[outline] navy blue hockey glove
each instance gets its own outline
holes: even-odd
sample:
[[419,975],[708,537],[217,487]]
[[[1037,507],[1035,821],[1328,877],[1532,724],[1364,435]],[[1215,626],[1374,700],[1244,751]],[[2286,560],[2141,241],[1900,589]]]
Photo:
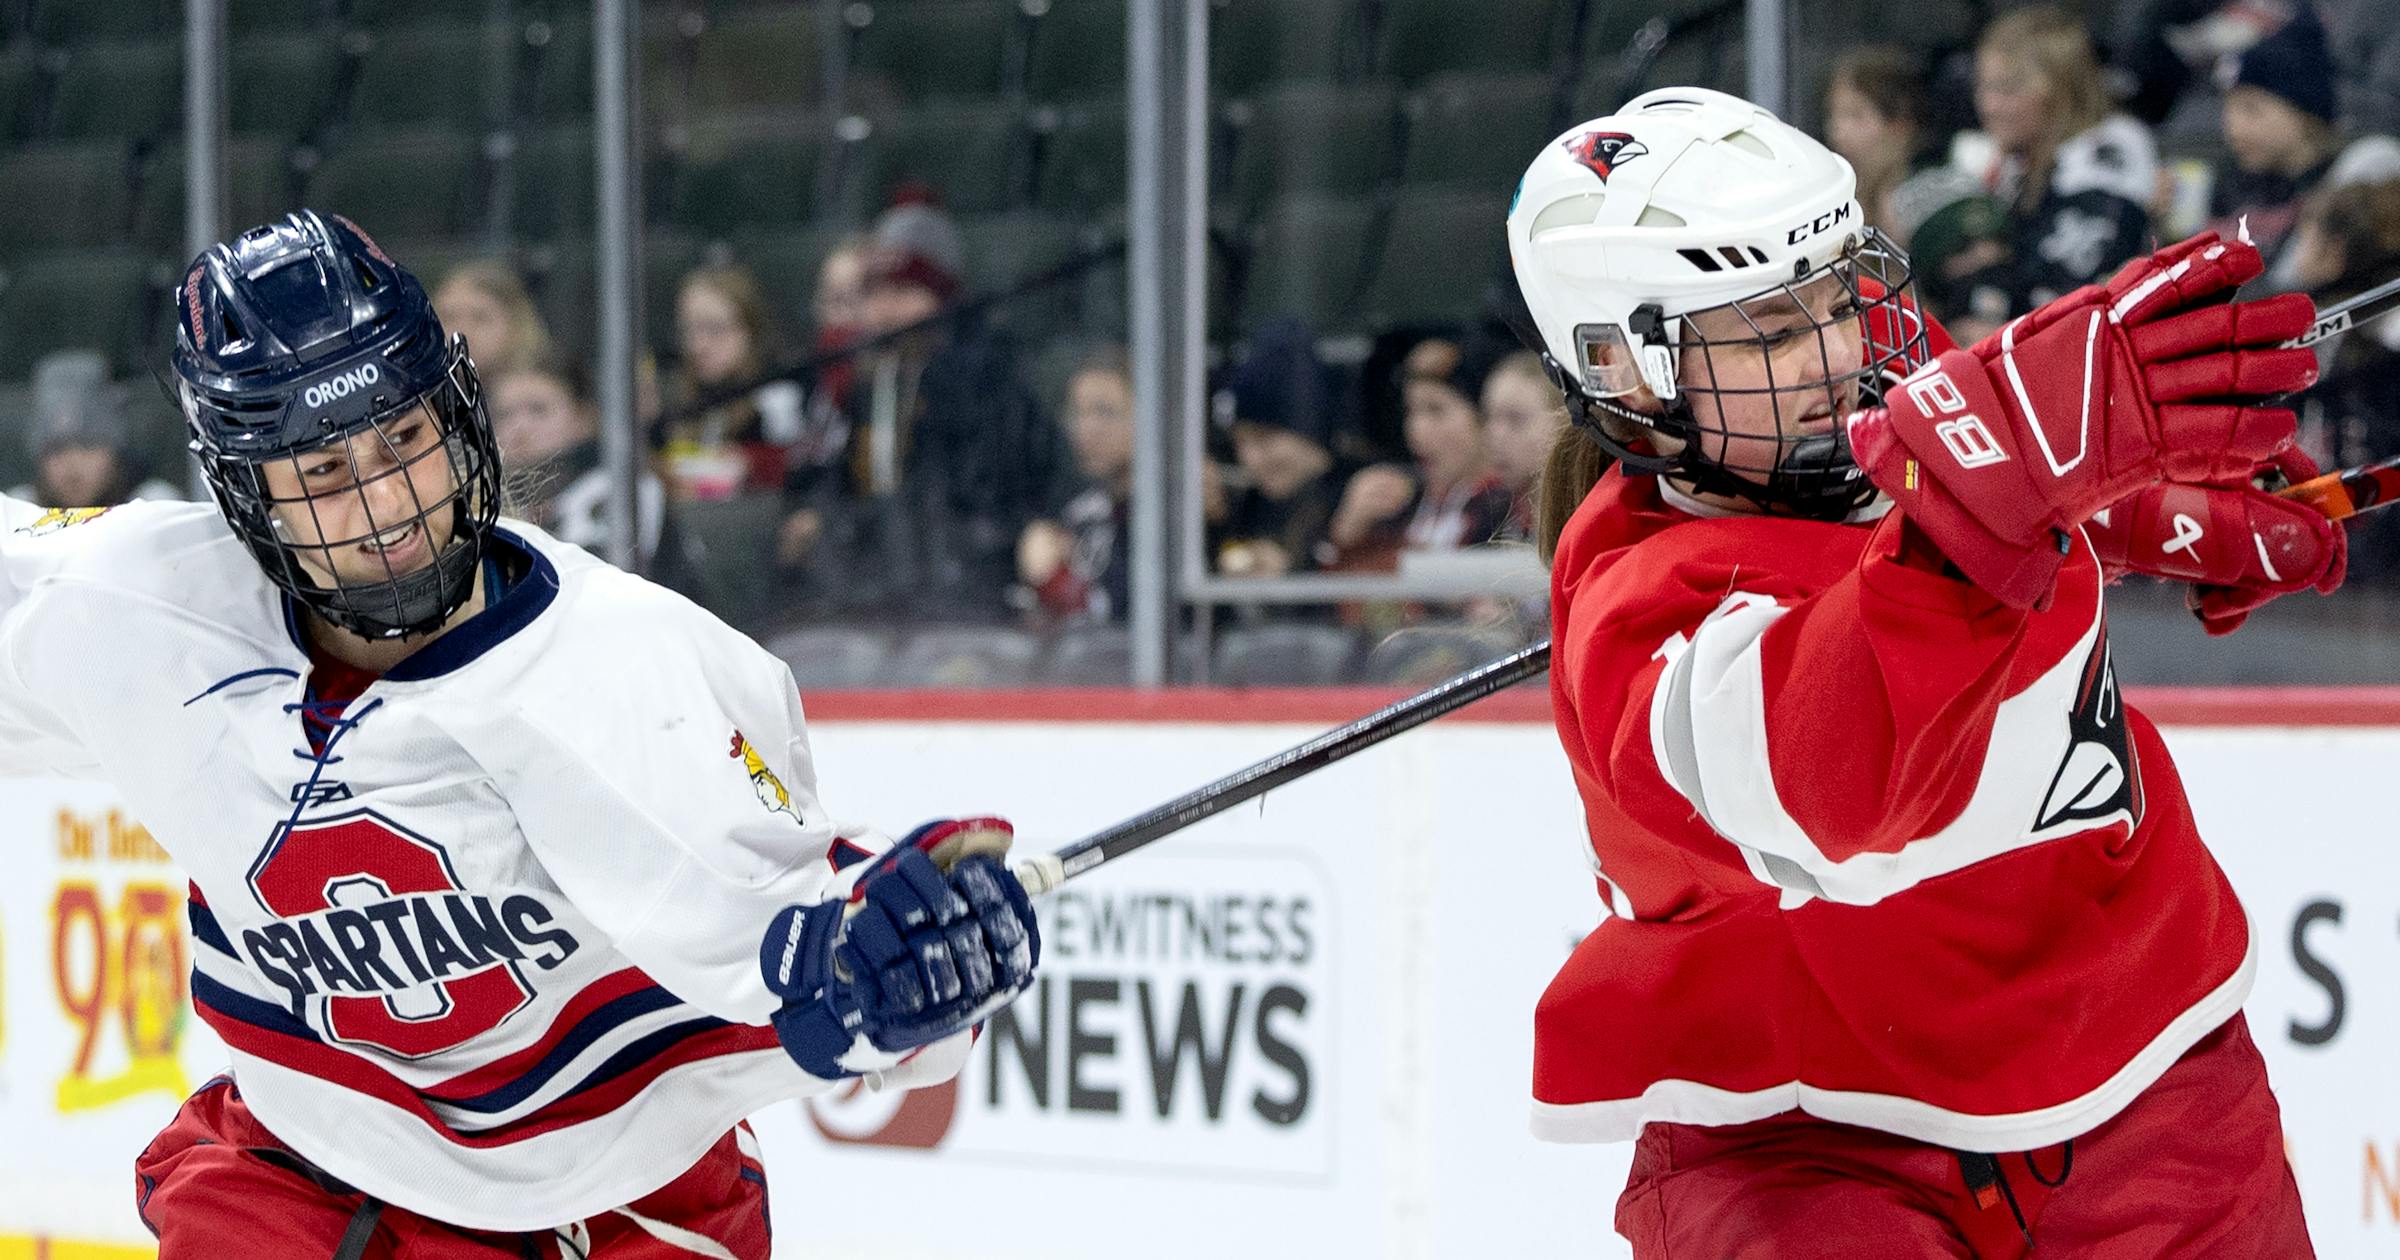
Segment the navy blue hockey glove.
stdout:
[[761,964],[768,985],[785,1003],[771,1019],[785,1050],[810,1074],[832,1080],[889,1065],[889,1058],[974,1026],[1030,986],[1041,945],[1034,913],[1022,886],[995,856],[977,854],[958,858],[946,874],[923,848],[905,842],[878,856],[847,901],[794,906],[778,914],[761,945]]

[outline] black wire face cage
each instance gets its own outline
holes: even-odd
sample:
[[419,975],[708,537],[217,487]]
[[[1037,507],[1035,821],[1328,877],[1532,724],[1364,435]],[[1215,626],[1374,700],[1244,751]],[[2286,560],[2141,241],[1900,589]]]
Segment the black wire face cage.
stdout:
[[[500,469],[484,398],[462,340],[454,336],[442,384],[420,396],[400,397],[344,437],[306,450],[252,460],[231,458],[199,444],[196,449],[221,508],[272,582],[327,621],[373,641],[405,637],[436,631],[468,600],[499,509]],[[429,549],[447,524],[447,542],[437,554]]]
[[[1636,309],[1634,332],[1672,343],[1679,376],[1677,394],[1662,414],[1647,414],[1586,394],[1581,401],[1679,440],[1681,451],[1664,457],[1624,451],[1603,433],[1600,440],[1636,471],[1674,473],[1697,491],[1745,499],[1770,514],[1841,520],[1871,502],[1878,493],[1853,460],[1841,416],[1880,404],[1883,389],[1930,359],[1928,340],[1908,259],[1886,238],[1871,228],[1832,264],[1736,301],[1680,315],[1672,329],[1653,307]],[[1832,333],[1846,325],[1860,347],[1855,353]]]

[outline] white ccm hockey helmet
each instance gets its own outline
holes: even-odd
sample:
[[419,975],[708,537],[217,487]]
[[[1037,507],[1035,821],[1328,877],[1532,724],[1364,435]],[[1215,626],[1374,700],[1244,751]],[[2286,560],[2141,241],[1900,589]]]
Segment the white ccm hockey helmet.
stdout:
[[[1636,472],[1674,472],[1706,492],[1740,496],[1771,512],[1838,520],[1877,493],[1854,465],[1839,423],[1803,437],[1801,422],[1870,404],[1888,372],[1895,380],[1926,358],[1923,322],[1912,306],[1906,258],[1864,223],[1850,164],[1819,142],[1748,101],[1704,88],[1666,88],[1645,93],[1608,116],[1574,127],[1543,148],[1524,174],[1506,222],[1511,260],[1539,345],[1574,417],[1602,446]],[[1699,417],[1723,414],[1720,405],[1694,409],[1696,394],[1721,405],[1773,403],[1778,442],[1731,442],[1727,429]],[[1594,412],[1605,412],[1678,440],[1672,456],[1631,449],[1605,433]],[[1718,385],[1720,358],[1738,347],[1766,369],[1765,385]],[[1852,319],[1864,352],[1834,363],[1824,333]],[[1791,318],[1801,311],[1818,350],[1794,375]],[[1620,400],[1644,387],[1663,404],[1662,412],[1638,411]],[[1718,330],[1711,338],[1691,317],[1719,307],[1729,314],[1700,321]],[[1775,456],[1736,461],[1729,452],[1764,448]],[[1770,336],[1759,328],[1770,312],[1778,313]]]

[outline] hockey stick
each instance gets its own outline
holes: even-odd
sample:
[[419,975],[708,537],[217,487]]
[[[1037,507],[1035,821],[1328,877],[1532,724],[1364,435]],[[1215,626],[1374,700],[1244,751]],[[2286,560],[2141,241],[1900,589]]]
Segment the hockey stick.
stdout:
[[[2400,455],[2374,463],[2329,473],[2280,490],[2281,495],[2310,505],[2336,521],[2391,504],[2400,494]],[[2283,348],[2304,348],[2346,332],[2400,309],[2400,280],[2395,278],[2321,312],[2309,331],[2283,344]]]
[[2400,307],[2400,277],[2374,287],[2319,312],[2317,319],[2305,333],[2282,344],[2280,348],[2305,348],[2387,315]]
[[1032,857],[1015,865],[1014,872],[1029,894],[1039,896],[1107,862],[1300,777],[1308,775],[1413,728],[1544,672],[1549,666],[1550,642],[1545,639],[1319,736],[1049,854]]

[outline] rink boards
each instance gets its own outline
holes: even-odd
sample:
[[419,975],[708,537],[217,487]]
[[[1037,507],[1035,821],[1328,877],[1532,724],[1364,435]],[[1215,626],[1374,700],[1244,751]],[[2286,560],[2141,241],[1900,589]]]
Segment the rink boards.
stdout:
[[[1546,979],[1599,911],[1581,855],[1580,817],[1539,693],[1524,693],[1425,728],[1079,880],[1044,907],[1044,984],[991,1027],[956,1085],[903,1096],[844,1096],[762,1114],[778,1231],[796,1255],[1029,1257],[1623,1255],[1608,1225],[1625,1149],[1541,1146],[1524,1132],[1531,1007]],[[2400,768],[2400,703],[2378,692],[2176,693],[2132,697],[2163,721],[2205,833],[2250,907],[2261,961],[2250,1016],[2285,1108],[2288,1146],[2324,1257],[2400,1253],[2400,856],[2378,790]],[[0,882],[0,1260],[143,1256],[129,1161],[221,1054],[187,1009],[181,880],[145,833],[91,784],[0,783],[12,878]],[[1025,844],[1060,845],[1373,707],[1370,694],[1204,693],[1165,696],[824,696],[809,702],[824,799],[834,811],[896,828],[939,814],[994,811],[1016,818]],[[2255,725],[2284,712],[2329,725]]]

